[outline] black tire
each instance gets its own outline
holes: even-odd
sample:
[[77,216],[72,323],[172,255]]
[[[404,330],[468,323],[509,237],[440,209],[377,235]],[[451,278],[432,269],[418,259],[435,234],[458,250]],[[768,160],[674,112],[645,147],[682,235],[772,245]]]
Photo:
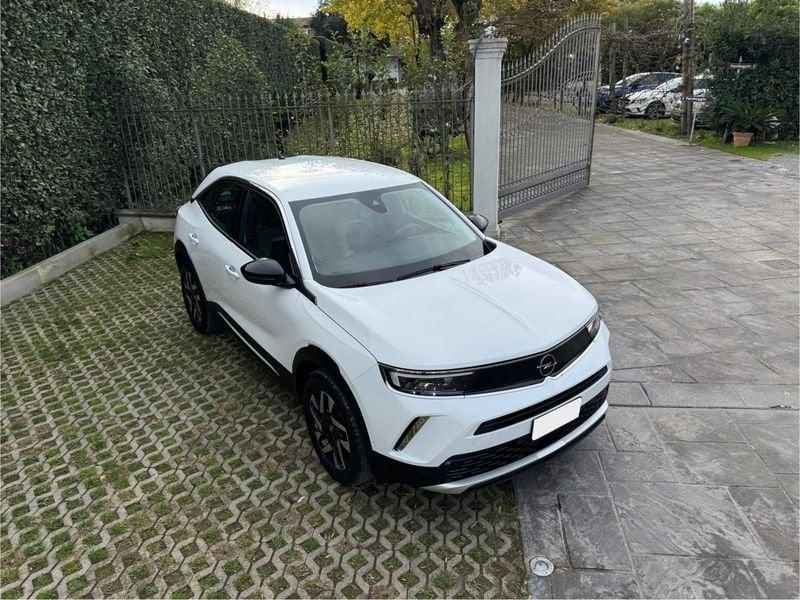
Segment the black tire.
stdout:
[[301,395],[309,434],[314,448],[321,463],[330,475],[339,483],[350,486],[362,484],[372,478],[367,456],[368,441],[361,424],[359,412],[354,400],[342,381],[323,370],[316,370],[309,374],[303,383]]
[[214,311],[209,309],[208,303],[196,272],[188,257],[183,256],[178,258],[178,266],[181,277],[181,290],[184,303],[189,319],[196,330],[204,334],[218,333],[222,328],[222,324],[218,315]]
[[664,103],[657,101],[648,105],[645,110],[645,116],[650,119],[660,119],[666,116]]

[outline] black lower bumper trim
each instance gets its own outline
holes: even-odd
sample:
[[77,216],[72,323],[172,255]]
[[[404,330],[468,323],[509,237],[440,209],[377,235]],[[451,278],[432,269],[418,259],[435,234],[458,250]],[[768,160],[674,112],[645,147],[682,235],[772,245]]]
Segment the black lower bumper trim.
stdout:
[[[527,435],[496,446],[475,452],[451,457],[438,467],[424,467],[407,464],[374,452],[371,453],[370,465],[377,480],[382,481],[401,482],[417,487],[428,487],[461,480],[494,470],[522,459],[559,441],[591,418],[602,406],[606,398],[608,387],[582,406],[580,417],[537,440],[533,440]],[[542,459],[543,460],[571,446],[593,430],[603,419],[601,418],[585,432],[555,452]],[[482,485],[509,478],[518,472],[542,461],[535,461],[512,472],[482,483]]]

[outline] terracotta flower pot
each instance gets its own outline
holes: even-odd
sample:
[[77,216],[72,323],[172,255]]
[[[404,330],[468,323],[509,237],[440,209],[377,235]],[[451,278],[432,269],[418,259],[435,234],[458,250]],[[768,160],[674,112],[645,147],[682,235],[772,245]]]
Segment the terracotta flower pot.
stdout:
[[733,145],[737,147],[744,147],[749,146],[752,140],[753,133],[749,132],[733,132]]

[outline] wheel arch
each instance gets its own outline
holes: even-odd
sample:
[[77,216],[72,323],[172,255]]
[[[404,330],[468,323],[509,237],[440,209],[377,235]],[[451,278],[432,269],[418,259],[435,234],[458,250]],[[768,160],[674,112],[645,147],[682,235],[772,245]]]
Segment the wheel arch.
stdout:
[[360,427],[370,449],[372,448],[371,440],[359,401],[355,396],[337,363],[329,354],[317,346],[309,344],[296,352],[292,365],[292,381],[296,396],[302,403],[302,385],[305,378],[314,370],[323,369],[330,371],[331,375],[337,377],[344,387],[345,391],[349,394],[354,404]]
[[174,251],[176,263],[179,265],[184,262],[192,263],[187,249],[181,240],[177,240],[174,246]]

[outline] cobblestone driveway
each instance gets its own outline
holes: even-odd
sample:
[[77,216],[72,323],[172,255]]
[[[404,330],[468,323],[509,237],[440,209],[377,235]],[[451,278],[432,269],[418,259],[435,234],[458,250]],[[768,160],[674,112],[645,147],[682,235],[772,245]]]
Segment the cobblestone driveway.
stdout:
[[558,566],[548,578],[530,577],[530,591],[538,597],[798,597],[798,184],[768,164],[605,127],[597,127],[592,186],[566,200],[556,201],[503,222],[504,239],[564,268],[586,285],[597,297],[611,332],[615,371],[609,397],[612,406],[605,424],[576,448],[515,480],[527,557],[546,556]]
[[299,406],[243,344],[229,335],[204,337],[194,332],[184,314],[168,235],[147,235],[100,257],[2,311],[2,472],[0,590],[3,598],[37,595],[46,597],[337,596],[357,597],[518,596],[525,593],[525,575],[514,499],[510,483],[455,497],[426,493],[395,485],[349,491],[334,484],[318,464],[306,435]]

